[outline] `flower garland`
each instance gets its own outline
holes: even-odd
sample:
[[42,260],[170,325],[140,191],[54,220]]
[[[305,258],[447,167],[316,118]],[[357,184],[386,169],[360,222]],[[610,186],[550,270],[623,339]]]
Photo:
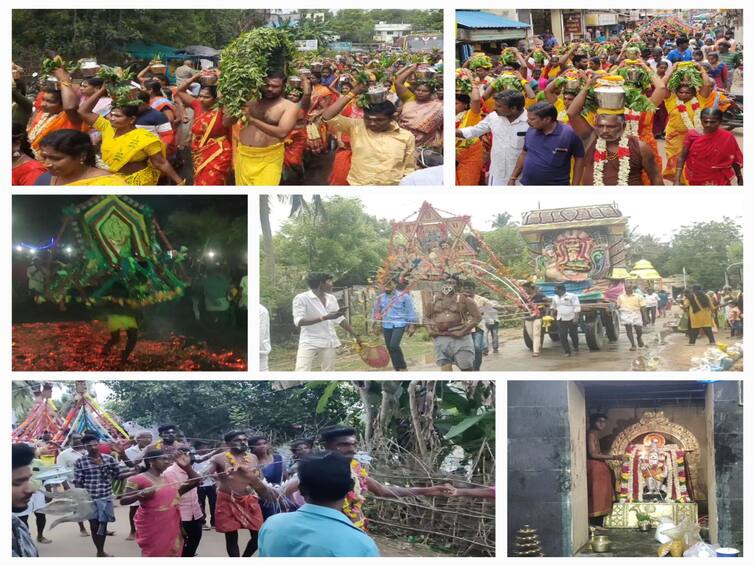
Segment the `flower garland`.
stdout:
[[354,526],[365,531],[365,524],[366,520],[362,511],[362,505],[365,500],[364,494],[368,492],[367,481],[368,474],[366,470],[356,459],[352,459],[351,464],[352,479],[354,479],[354,487],[344,498],[342,510],[345,515],[350,518]]
[[[226,451],[224,455],[233,469],[238,469],[239,465],[234,455],[230,451]],[[242,459],[244,463],[248,464],[251,460],[248,454],[245,454]]]
[[635,110],[629,109],[631,108],[626,108],[625,111],[626,130],[628,135],[634,137],[639,137],[639,125],[641,113]]
[[[55,118],[58,115],[49,113],[44,113],[43,115],[29,132],[28,135],[28,140],[32,144],[44,129],[49,121]],[[37,151],[35,149],[35,155],[37,159],[41,158],[37,155]]]
[[[630,166],[630,151],[628,146],[629,136],[625,128],[619,141],[619,147],[616,156],[619,161],[619,165],[617,185],[622,186],[628,185]],[[593,186],[605,186],[604,179],[604,170],[605,164],[608,159],[607,145],[605,139],[597,138],[593,159],[594,164],[593,171]]]
[[[677,103],[676,108],[680,115],[681,119],[688,131],[693,129],[700,130],[702,126],[700,117],[702,109],[696,97],[694,97],[687,103],[683,102],[676,98]],[[687,104],[690,104],[689,108],[693,111],[693,116],[691,120],[689,116]]]

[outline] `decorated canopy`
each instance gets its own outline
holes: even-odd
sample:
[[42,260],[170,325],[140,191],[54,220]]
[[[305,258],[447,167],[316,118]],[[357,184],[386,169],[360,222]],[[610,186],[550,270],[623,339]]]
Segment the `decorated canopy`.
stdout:
[[150,208],[127,196],[99,195],[79,205],[66,207],[63,211],[64,221],[57,238],[53,240],[53,250],[72,231],[76,241],[75,255],[58,264],[56,270],[51,269],[52,279],[46,286],[46,299],[58,303],[76,300],[88,306],[111,303],[137,308],[176,299],[182,295],[185,284],[178,275],[182,270],[180,263],[182,256],[173,249],[154,218]]
[[648,260],[643,259],[636,262],[630,274],[639,279],[646,280],[660,280],[662,277]]
[[53,439],[64,446],[72,433],[82,434],[87,431],[94,432],[100,440],[113,441],[127,439],[128,433],[103,409],[99,405],[94,398],[87,393],[85,382],[76,381],[76,395],[74,404],[66,416],[63,425],[63,431]]
[[429,202],[424,202],[419,210],[402,221],[393,223],[387,258],[377,275],[377,282],[381,285],[389,280],[400,281],[406,284],[408,290],[437,291],[443,281],[450,276],[465,280],[472,280],[490,290],[497,298],[511,302],[521,307],[527,307],[529,299],[510,278],[510,272],[484,240],[481,234],[472,227],[469,216],[461,216],[435,209]]
[[15,442],[31,442],[35,441],[41,437],[43,432],[48,431],[55,437],[62,433],[63,427],[63,420],[57,412],[55,405],[51,398],[52,387],[49,383],[45,383],[42,389],[34,392],[35,402],[24,421],[13,431],[12,437]]

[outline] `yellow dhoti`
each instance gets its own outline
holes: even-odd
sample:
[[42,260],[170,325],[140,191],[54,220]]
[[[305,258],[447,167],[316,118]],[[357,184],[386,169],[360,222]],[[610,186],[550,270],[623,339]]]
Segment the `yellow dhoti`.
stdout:
[[234,157],[235,180],[237,186],[276,186],[280,184],[284,160],[284,143],[282,142],[270,146],[260,148],[238,144]]

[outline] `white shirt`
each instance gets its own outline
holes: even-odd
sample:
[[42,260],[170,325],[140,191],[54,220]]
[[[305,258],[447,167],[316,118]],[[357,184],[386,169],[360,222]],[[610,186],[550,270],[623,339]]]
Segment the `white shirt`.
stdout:
[[529,128],[527,121],[527,112],[523,110],[520,116],[512,121],[505,117],[500,116],[495,112],[490,113],[477,125],[464,128],[460,130],[464,138],[470,138],[479,137],[490,132],[492,133],[492,144],[490,158],[489,185],[507,185],[524,145],[524,135],[518,136],[518,132],[524,134]]
[[557,311],[557,320],[572,321],[576,319],[577,315],[581,310],[580,302],[577,296],[571,293],[567,292],[562,296],[556,295],[552,297],[552,302],[551,306]]
[[260,344],[260,371],[269,371],[268,360],[268,356],[271,351],[270,332],[270,322],[269,311],[260,303],[259,308],[260,334],[259,338]]
[[657,307],[659,299],[658,295],[655,292],[650,294],[646,294],[644,298],[645,302],[646,307]]
[[[335,296],[331,294],[325,294],[325,306],[312,290],[294,296],[293,302],[293,317],[294,323],[297,327],[302,319],[316,319],[338,311],[339,305]],[[307,326],[302,326],[300,330],[299,347],[314,348],[335,348],[342,345],[336,333],[336,326],[344,320],[342,316],[334,320],[327,320]]]
[[65,468],[69,471],[68,475],[70,480],[73,481],[73,470],[75,462],[82,457],[85,453],[84,449],[80,452],[70,447],[61,452],[57,457],[56,464]]
[[404,177],[399,183],[399,185],[428,186],[436,186],[443,185],[443,165],[416,170]]

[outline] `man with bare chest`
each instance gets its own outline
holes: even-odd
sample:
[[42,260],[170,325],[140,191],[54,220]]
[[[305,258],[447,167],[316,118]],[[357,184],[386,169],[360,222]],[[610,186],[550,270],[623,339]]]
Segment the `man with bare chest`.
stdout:
[[261,480],[258,458],[249,451],[247,436],[243,431],[232,431],[225,435],[224,440],[228,446],[228,450],[211,458],[208,471],[217,482],[217,497],[215,517],[215,527],[217,532],[225,533],[226,549],[229,556],[239,557],[238,530],[247,528],[250,532],[250,539],[243,553],[243,557],[250,557],[256,552],[258,545],[258,534],[263,522],[263,518],[257,495],[267,498],[274,498],[276,493]]
[[[249,101],[244,109],[245,119],[244,124],[240,131],[239,142],[234,155],[234,163],[236,186],[279,185],[284,161],[284,141],[296,124],[299,106],[283,97],[286,83],[286,76],[278,72],[272,72],[267,75],[259,101]],[[229,127],[237,120],[224,112],[224,126]]]
[[450,277],[444,281],[440,294],[433,295],[427,323],[427,329],[434,342],[437,365],[444,371],[451,371],[454,364],[462,371],[472,371],[474,366],[475,351],[472,333],[482,318],[478,308],[473,300],[458,291],[458,282],[456,278]]

